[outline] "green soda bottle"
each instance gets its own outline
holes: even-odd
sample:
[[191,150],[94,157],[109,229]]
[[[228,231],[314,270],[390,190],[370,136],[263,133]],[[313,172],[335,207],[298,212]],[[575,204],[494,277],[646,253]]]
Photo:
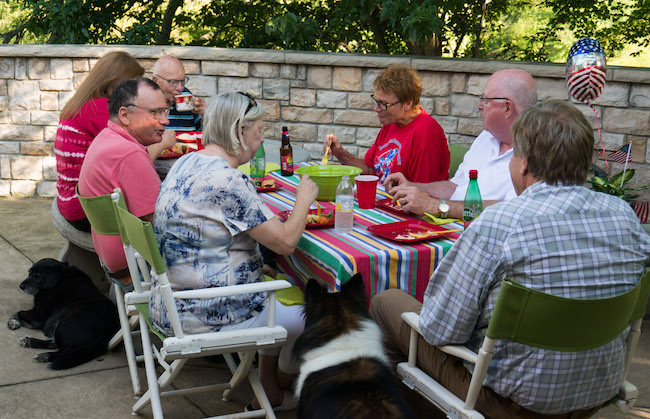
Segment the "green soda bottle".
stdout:
[[259,148],[250,162],[250,174],[253,179],[258,186],[260,185],[265,176],[266,163],[266,159],[263,144],[261,144]]
[[464,201],[463,218],[465,230],[469,225],[483,210],[483,204],[477,180],[477,170],[469,170],[469,176],[470,180],[469,183]]

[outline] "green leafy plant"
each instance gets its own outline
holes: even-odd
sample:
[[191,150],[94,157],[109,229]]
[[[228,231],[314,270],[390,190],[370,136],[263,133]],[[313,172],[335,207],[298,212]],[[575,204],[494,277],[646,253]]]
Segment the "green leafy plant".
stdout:
[[635,169],[628,169],[624,172],[622,171],[609,179],[604,172],[599,169],[589,182],[592,186],[593,190],[616,196],[628,202],[633,201],[640,196],[631,192],[644,190],[650,188],[650,185],[637,188],[624,188],[625,184],[635,175]]

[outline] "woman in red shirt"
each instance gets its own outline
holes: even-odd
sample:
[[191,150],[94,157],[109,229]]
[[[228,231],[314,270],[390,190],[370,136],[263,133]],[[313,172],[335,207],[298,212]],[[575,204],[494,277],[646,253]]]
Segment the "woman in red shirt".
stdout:
[[381,71],[374,82],[374,92],[371,96],[375,104],[375,111],[382,126],[376,140],[363,158],[357,158],[343,148],[336,135],[331,135],[325,140],[324,151],[331,141],[330,152],[343,164],[361,168],[363,174],[376,174],[382,183],[390,173],[402,172],[410,182],[426,183],[448,179],[450,157],[446,137],[442,128],[420,105],[420,97],[422,90],[421,80],[416,71],[402,65],[393,65]]
[[60,213],[74,228],[86,232],[90,232],[90,225],[77,198],[75,188],[78,182],[80,170],[89,145],[98,133],[105,128],[109,119],[108,110],[108,98],[116,86],[123,81],[144,75],[144,68],[127,52],[118,51],[108,53],[99,59],[75,93],[62,109],[54,146],[58,178],[57,185],[57,205]]

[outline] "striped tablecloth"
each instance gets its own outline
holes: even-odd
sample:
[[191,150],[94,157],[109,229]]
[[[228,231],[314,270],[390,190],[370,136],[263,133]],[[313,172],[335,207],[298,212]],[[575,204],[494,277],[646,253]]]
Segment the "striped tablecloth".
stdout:
[[[370,225],[383,224],[417,218],[409,215],[401,215],[379,207],[370,210],[360,209],[355,201],[353,233],[340,235],[331,228],[305,230],[294,254],[288,257],[278,256],[277,262],[281,271],[299,284],[305,284],[309,278],[314,278],[331,289],[340,290],[341,285],[357,272],[361,273],[370,297],[383,290],[391,288],[399,288],[414,296],[421,301],[430,277],[442,257],[451,248],[459,233],[454,233],[449,238],[406,245],[381,238],[368,231]],[[299,181],[298,175],[283,178],[278,171],[270,174],[281,187],[278,191],[259,194],[274,214],[294,207],[296,187]],[[381,185],[378,185],[377,200],[389,197]],[[324,209],[334,210],[334,202],[318,201]],[[451,223],[448,228],[462,228],[462,224]]]

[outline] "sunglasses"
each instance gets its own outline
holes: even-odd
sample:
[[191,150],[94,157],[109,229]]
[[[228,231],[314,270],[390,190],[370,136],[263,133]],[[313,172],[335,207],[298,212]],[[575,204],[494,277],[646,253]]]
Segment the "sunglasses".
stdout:
[[247,93],[239,91],[239,92],[236,93],[246,96],[249,100],[249,103],[244,114],[245,115],[255,106],[257,106],[257,103],[254,97],[251,95]]

